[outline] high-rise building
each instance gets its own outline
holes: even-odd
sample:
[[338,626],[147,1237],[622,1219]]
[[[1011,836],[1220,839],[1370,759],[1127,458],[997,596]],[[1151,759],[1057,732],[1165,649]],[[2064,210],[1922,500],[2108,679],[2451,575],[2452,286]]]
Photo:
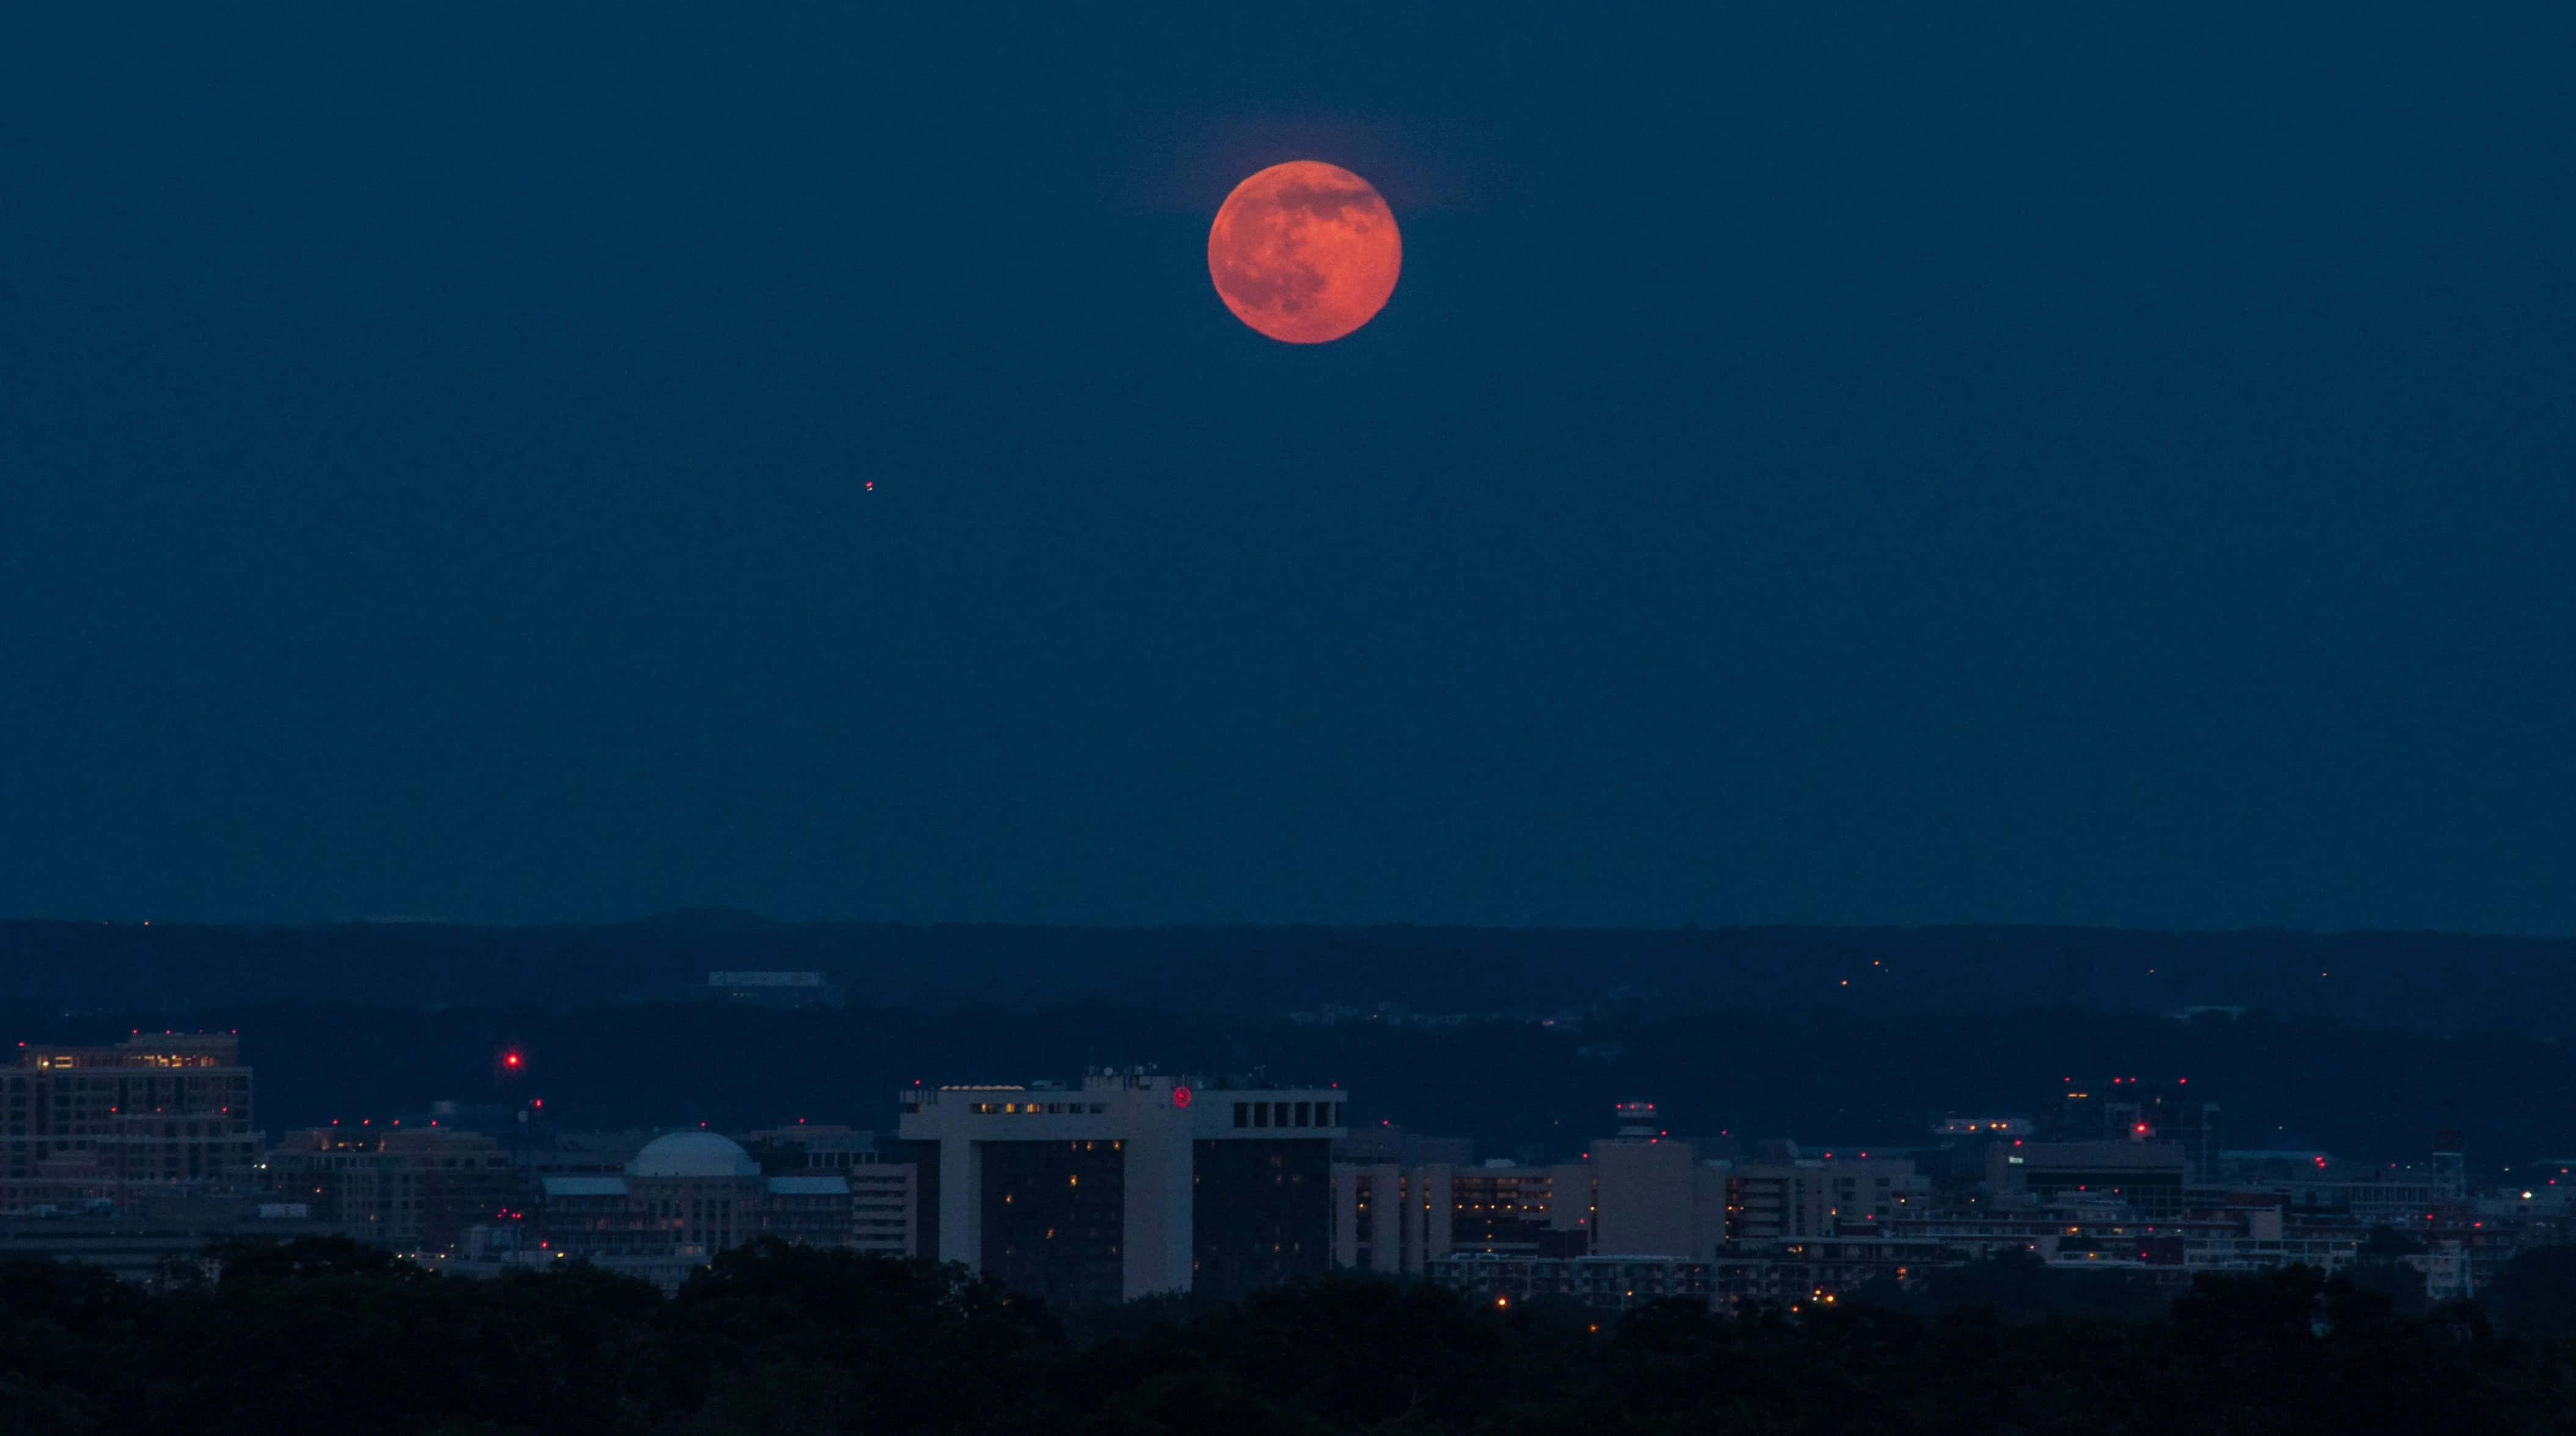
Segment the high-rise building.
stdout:
[[1427,1261],[1451,1251],[1455,1202],[1452,1190],[1453,1163],[1435,1161],[1410,1165],[1386,1162],[1334,1162],[1331,1169],[1333,1265],[1390,1274],[1420,1274]]
[[915,1087],[899,1093],[901,1136],[924,1167],[925,1230],[934,1229],[938,1257],[964,1263],[1012,1287],[1070,1305],[1100,1304],[1155,1293],[1194,1291],[1228,1298],[1328,1267],[1331,1253],[1330,1143],[1343,1132],[1345,1093],[1335,1088],[1247,1087],[1134,1070],[1088,1074],[1077,1087],[1063,1084]]
[[1727,1237],[1730,1242],[1759,1243],[1869,1234],[1902,1217],[1923,1215],[1930,1206],[1931,1188],[1911,1159],[1828,1154],[1824,1156],[1734,1164],[1727,1170]]
[[1589,1156],[1593,1182],[1592,1252],[1597,1255],[1706,1259],[1725,1238],[1726,1167],[1701,1160],[1695,1144],[1660,1136],[1635,1135],[1624,1122],[1621,1136],[1594,1140]]
[[2115,1076],[2093,1084],[2070,1082],[2061,1096],[2058,1115],[2048,1136],[2059,1142],[2115,1142],[2168,1144],[2181,1149],[2190,1183],[2215,1183],[2220,1170],[2220,1106],[2197,1098],[2186,1078],[2169,1083]]
[[261,1138],[252,1129],[252,1072],[239,1062],[238,1039],[230,1034],[137,1035],[111,1047],[31,1046],[21,1050],[17,1066],[6,1073],[7,1166],[0,1187],[0,1211],[97,1201],[125,1204],[147,1193],[188,1185],[207,1187],[246,1182],[260,1156]]
[[1473,1163],[1336,1160],[1332,1166],[1333,1262],[1335,1266],[1393,1274],[1422,1274],[1432,1260],[1460,1252],[1519,1257],[1571,1257],[1589,1252],[1594,1187],[1592,1167],[1579,1163],[1540,1166],[1503,1162]]
[[1502,1256],[1567,1257],[1587,1254],[1592,1213],[1591,1173],[1580,1162],[1542,1167],[1495,1160],[1454,1169],[1449,1180],[1452,1199],[1450,1250]]

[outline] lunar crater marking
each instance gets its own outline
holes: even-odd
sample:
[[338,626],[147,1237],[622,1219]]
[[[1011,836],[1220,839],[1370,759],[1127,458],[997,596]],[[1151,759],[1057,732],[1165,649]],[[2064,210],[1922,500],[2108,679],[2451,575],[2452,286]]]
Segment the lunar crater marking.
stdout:
[[1401,237],[1382,197],[1360,177],[1321,162],[1299,161],[1266,169],[1235,187],[1212,224],[1209,243],[1209,273],[1223,301],[1246,324],[1271,337],[1293,343],[1321,343],[1344,336],[1372,319],[1392,292],[1401,264]]

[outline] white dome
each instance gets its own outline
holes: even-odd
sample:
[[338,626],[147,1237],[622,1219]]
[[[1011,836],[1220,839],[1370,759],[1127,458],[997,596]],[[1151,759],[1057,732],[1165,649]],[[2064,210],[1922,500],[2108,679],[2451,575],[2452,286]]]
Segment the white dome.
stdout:
[[759,1176],[759,1164],[736,1142],[707,1130],[669,1133],[646,1144],[627,1166],[627,1174],[636,1177],[722,1178]]

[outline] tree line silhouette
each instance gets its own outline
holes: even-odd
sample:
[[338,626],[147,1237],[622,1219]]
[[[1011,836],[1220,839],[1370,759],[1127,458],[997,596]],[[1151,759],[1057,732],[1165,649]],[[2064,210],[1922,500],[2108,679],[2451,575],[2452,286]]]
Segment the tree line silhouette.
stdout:
[[1067,1312],[1004,1291],[960,1267],[766,1243],[728,1251],[667,1300],[650,1285],[577,1265],[485,1281],[437,1276],[375,1250],[336,1239],[235,1246],[166,1269],[149,1290],[90,1268],[25,1260],[0,1264],[0,1408],[10,1429],[53,1431],[517,1433],[1094,1433],[1099,1436],[1363,1432],[1444,1433],[1916,1432],[2283,1433],[2344,1429],[2551,1430],[2576,1399],[2576,1247],[2519,1256],[2483,1298],[2407,1315],[2386,1292],[2302,1268],[2251,1277],[2206,1278],[2168,1304],[2114,1280],[2067,1283],[2027,1259],[1960,1270],[1904,1292],[1863,1292],[1828,1309],[1722,1317],[1680,1302],[1615,1314],[1545,1303],[1492,1305],[1418,1282],[1335,1275],[1224,1304],[1178,1298]]

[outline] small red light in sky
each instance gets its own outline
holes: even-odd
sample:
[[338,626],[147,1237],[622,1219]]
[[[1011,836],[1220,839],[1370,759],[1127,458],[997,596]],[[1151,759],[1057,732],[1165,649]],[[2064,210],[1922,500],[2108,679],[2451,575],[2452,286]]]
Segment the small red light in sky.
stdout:
[[868,491],[873,491],[873,481],[867,481],[864,488]]
[[520,1053],[513,1051],[505,1054],[503,1061],[505,1067],[516,1068],[522,1064],[522,1057]]

